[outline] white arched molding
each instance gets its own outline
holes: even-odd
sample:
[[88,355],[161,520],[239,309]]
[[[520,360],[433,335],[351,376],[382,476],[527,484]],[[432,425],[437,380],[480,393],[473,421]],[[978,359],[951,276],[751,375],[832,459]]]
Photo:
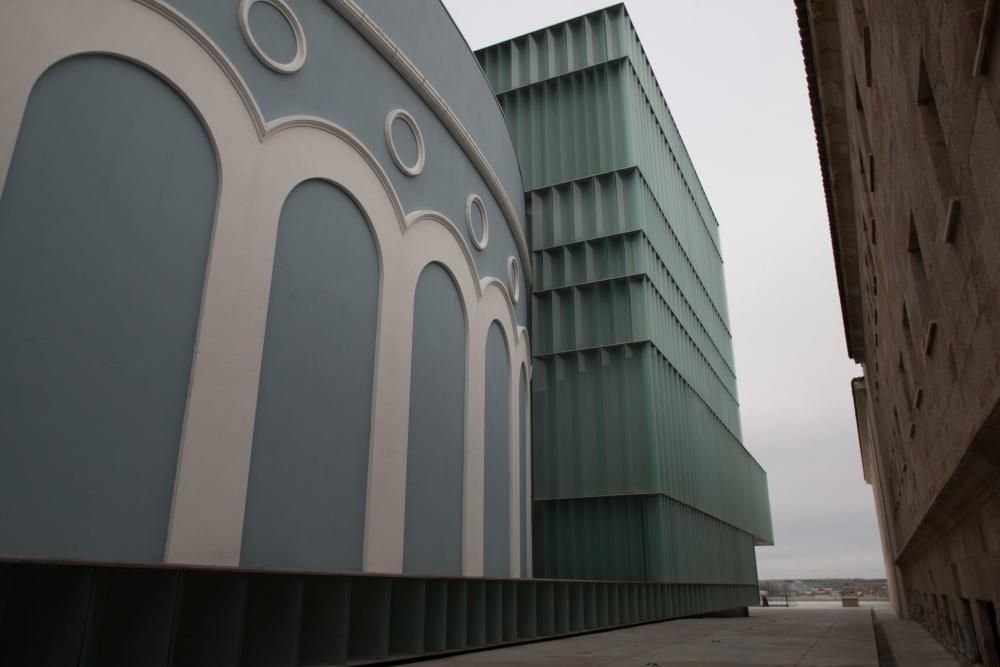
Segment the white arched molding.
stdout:
[[[484,295],[484,317],[493,317],[484,322],[477,341],[485,351],[490,328],[495,321],[501,328],[507,353],[508,383],[508,471],[510,484],[508,497],[509,573],[510,577],[518,577],[521,570],[520,557],[520,523],[517,519],[521,504],[519,469],[519,436],[520,413],[518,406],[519,370],[522,363],[521,356],[526,348],[519,344],[516,320],[512,326],[505,322],[505,318],[497,317],[504,306],[513,304],[505,284],[494,278],[486,278],[481,281]],[[485,469],[482,483],[485,489]],[[484,531],[487,517],[483,516]]]
[[127,58],[159,74],[192,103],[207,129],[215,150],[220,173],[217,206],[179,453],[165,555],[165,561],[222,565],[238,565],[260,359],[263,318],[258,303],[267,299],[268,283],[252,273],[255,266],[271,266],[273,241],[268,249],[269,229],[254,212],[255,168],[265,127],[245,86],[233,85],[239,77],[202,33],[166,7],[119,0],[95,0],[84,4],[68,0],[11,0],[0,4],[0,25],[19,27],[5,32],[0,44],[0,59],[13,65],[5,69],[0,97],[0,180],[5,179],[25,106],[33,84],[47,68],[62,59],[82,53],[103,53]]
[[[387,114],[384,126],[386,143],[393,161],[402,172],[411,177],[419,175],[423,170],[426,159],[426,150],[423,135],[416,121],[409,112],[401,108],[395,108]],[[407,165],[400,154],[393,138],[394,124],[395,120],[400,120],[410,132],[414,140],[417,154],[413,165]]]
[[[532,403],[531,388],[531,375],[532,371],[529,336],[527,328],[518,326],[518,340],[523,346],[525,355],[517,370],[516,377],[517,386],[520,387],[520,376],[523,369],[525,380],[525,407],[524,414],[519,416],[517,423],[523,418],[525,425],[525,479],[529,488],[519,490],[518,498],[528,503],[525,509],[525,524],[526,534],[523,536],[527,561],[520,564],[521,568],[519,576],[524,577],[531,577],[533,572],[532,507],[533,490],[532,483],[532,432],[531,407]],[[520,484],[520,469],[516,471]],[[521,447],[515,446],[519,453]],[[518,529],[520,525],[518,516]],[[518,400],[518,412],[520,403]]]
[[509,293],[499,281],[480,280],[467,245],[456,226],[436,212],[416,212],[405,218],[388,176],[369,151],[347,131],[321,118],[289,117],[265,122],[251,93],[233,66],[207,36],[178,12],[156,0],[45,0],[8,0],[0,4],[0,24],[19,26],[0,39],[0,59],[10,64],[0,85],[0,184],[5,181],[27,99],[36,80],[53,64],[69,56],[93,52],[121,56],[158,73],[185,97],[200,116],[215,147],[220,173],[216,218],[207,268],[164,558],[165,562],[228,566],[239,565],[255,410],[278,219],[287,194],[300,182],[317,177],[337,184],[352,196],[370,223],[380,255],[381,273],[363,565],[364,571],[392,573],[402,572],[413,300],[418,272],[429,262],[441,262],[456,279],[467,314],[466,447],[463,573],[472,576],[483,572],[483,411],[485,331],[496,318],[511,344],[511,369],[531,362],[526,333],[517,324]]
[[[306,61],[307,47],[305,33],[301,23],[293,11],[284,0],[241,0],[239,10],[239,22],[244,39],[258,60],[274,71],[283,74],[290,74],[300,70]],[[250,21],[250,12],[253,5],[259,1],[269,5],[280,14],[291,30],[295,39],[296,51],[291,61],[284,62],[277,61],[264,51],[255,38]]]
[[463,150],[491,191],[509,227],[521,258],[526,281],[529,286],[533,282],[531,258],[525,232],[504,186],[484,153],[450,106],[411,59],[406,54],[372,18],[368,16],[355,0],[325,0],[329,5],[354,27],[409,84],[435,114]]
[[[445,267],[455,280],[465,307],[467,332],[466,351],[465,451],[463,485],[463,575],[468,576],[483,576],[484,566],[485,497],[485,351],[489,327],[495,320],[499,325],[508,348],[508,368],[519,368],[530,359],[526,331],[523,340],[519,335],[515,311],[506,285],[494,278],[479,278],[470,250],[457,226],[440,213],[433,211],[416,211],[407,216],[407,238],[407,257],[403,260],[409,272],[404,292],[409,304],[403,308],[411,314],[408,332],[412,332],[413,290],[420,273],[427,264],[435,262]],[[511,493],[513,506],[519,508],[518,485],[512,478]],[[510,456],[517,463],[516,439],[509,435]],[[511,421],[519,427],[519,415],[512,409],[517,401],[510,401]],[[511,523],[510,532],[512,543],[518,538],[520,526]],[[511,559],[511,572],[520,572],[518,556]],[[396,454],[405,460],[405,442]],[[405,464],[401,479],[405,488]],[[386,480],[373,488],[381,489]],[[515,434],[518,428],[511,428],[510,433]],[[366,543],[370,548],[373,544],[369,539]]]

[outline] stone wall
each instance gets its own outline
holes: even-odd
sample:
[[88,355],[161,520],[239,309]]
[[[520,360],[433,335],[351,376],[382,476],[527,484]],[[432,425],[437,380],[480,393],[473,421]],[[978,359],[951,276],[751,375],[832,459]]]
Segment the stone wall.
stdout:
[[1000,603],[1000,432],[1000,223],[1000,48],[988,48],[1000,40],[997,2],[979,0],[799,1],[798,6],[835,250],[850,356],[864,366],[864,401],[857,410],[867,474],[880,506],[887,560],[894,563],[898,606],[968,658],[999,665],[996,610]]

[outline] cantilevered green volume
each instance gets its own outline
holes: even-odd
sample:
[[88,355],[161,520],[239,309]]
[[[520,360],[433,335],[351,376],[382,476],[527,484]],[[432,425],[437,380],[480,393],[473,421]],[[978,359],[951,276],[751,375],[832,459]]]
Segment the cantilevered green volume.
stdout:
[[618,5],[478,51],[477,55],[498,96],[515,143],[527,191],[535,276],[532,318],[534,354],[533,388],[534,574],[541,577],[734,585],[732,607],[755,603],[757,582],[754,546],[773,542],[765,472],[742,445],[736,381],[719,242],[719,227],[624,6]]

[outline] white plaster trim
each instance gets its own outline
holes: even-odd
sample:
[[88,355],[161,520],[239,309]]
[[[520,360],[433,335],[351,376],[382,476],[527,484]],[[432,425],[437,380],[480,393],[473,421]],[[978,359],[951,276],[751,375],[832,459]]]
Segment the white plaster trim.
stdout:
[[[292,10],[284,0],[241,0],[239,10],[239,22],[244,38],[254,55],[264,64],[271,69],[279,73],[288,74],[298,71],[305,63],[307,52],[306,38],[302,25]],[[276,60],[267,55],[255,39],[250,24],[249,13],[253,5],[258,2],[263,2],[269,5],[279,12],[288,24],[292,31],[296,42],[296,52],[291,61],[284,63]]]
[[[465,494],[463,516],[463,575],[483,573],[483,397],[485,374],[480,369],[490,322],[498,321],[509,344],[510,368],[531,367],[527,331],[519,326],[507,287],[496,278],[479,278],[470,249],[457,227],[439,212],[417,211],[404,215],[390,179],[371,152],[346,130],[324,119],[295,115],[265,123],[247,86],[220,50],[179,12],[157,0],[7,0],[0,4],[0,26],[19,26],[2,31],[0,62],[8,63],[0,83],[0,183],[6,177],[28,96],[37,78],[60,59],[84,53],[106,53],[132,60],[158,74],[184,96],[203,122],[216,153],[220,171],[218,201],[204,287],[165,552],[165,562],[228,566],[239,564],[258,385],[278,221],[287,194],[299,183],[312,177],[332,181],[351,195],[367,219],[378,247],[381,272],[372,403],[372,419],[362,569],[371,572],[402,572],[413,309],[416,281],[427,262],[440,262],[455,278],[466,313],[467,338]],[[519,570],[517,559],[511,560],[512,573]]]
[[518,261],[516,257],[510,256],[507,263],[507,287],[511,295],[512,300],[515,304],[519,301],[520,293],[520,271]]
[[[446,230],[456,240],[460,255],[452,252],[443,255],[444,245],[424,242],[412,244],[411,276],[405,284],[415,285],[420,272],[430,261],[442,264],[453,277],[464,302],[467,324],[464,482],[463,487],[463,576],[482,576],[484,571],[485,490],[485,352],[489,328],[495,320],[500,326],[508,349],[508,368],[520,368],[522,364],[530,364],[530,351],[525,330],[517,325],[515,309],[506,286],[494,277],[479,278],[470,250],[457,226],[441,213],[434,211],[416,211],[407,215],[408,232],[422,228],[422,236],[430,236],[426,222],[434,222],[433,230]],[[509,431],[510,455],[514,463],[518,461],[516,429]],[[521,418],[515,400],[507,405],[515,424]],[[510,560],[511,573],[520,572],[519,553]],[[512,522],[509,529],[512,543],[518,538],[520,527]],[[520,482],[511,477],[511,496],[516,495]],[[436,247],[430,252],[417,249]],[[472,382],[471,378],[480,378],[480,382]],[[519,510],[519,501],[512,504]]]
[[520,467],[520,403],[519,399],[520,387],[520,371],[523,364],[518,361],[511,352],[512,346],[517,344],[515,331],[515,341],[507,340],[509,384],[508,401],[509,414],[508,423],[508,452],[510,491],[508,496],[509,546],[509,576],[515,578],[520,576],[526,565],[520,562],[521,555],[520,514],[522,497],[521,492]]
[[364,12],[354,0],[325,0],[328,4],[350,23],[403,77],[438,117],[462,148],[488,186],[499,206],[514,238],[521,258],[527,284],[531,285],[533,280],[529,250],[524,230],[520,223],[517,213],[501,181],[481,149],[455,113],[412,60],[403,52],[380,26]]
[[[525,498],[528,504],[525,514],[526,535],[525,535],[527,563],[522,563],[521,577],[531,577],[533,573],[532,508],[533,493],[532,460],[532,431],[531,408],[532,404],[531,385],[531,373],[530,354],[527,361],[518,368],[518,386],[520,381],[520,371],[524,369],[526,382],[525,391],[525,411],[523,418],[526,424],[525,433],[525,479],[527,483],[527,488],[519,491],[519,498]],[[527,330],[523,327],[519,327],[519,332],[527,342]]]
[[[481,198],[475,194],[471,194],[466,198],[465,214],[466,224],[469,236],[474,246],[481,251],[486,249],[489,239],[489,222],[485,206]],[[473,208],[478,209],[482,222],[482,234],[477,236],[473,219]]]
[[[409,176],[416,176],[421,173],[425,165],[425,146],[422,134],[417,123],[410,113],[403,109],[397,108],[388,113],[385,122],[385,131],[386,141],[392,158],[399,169]],[[405,164],[396,147],[393,136],[393,124],[396,119],[402,120],[412,133],[417,149],[417,156],[415,162],[412,166]]]

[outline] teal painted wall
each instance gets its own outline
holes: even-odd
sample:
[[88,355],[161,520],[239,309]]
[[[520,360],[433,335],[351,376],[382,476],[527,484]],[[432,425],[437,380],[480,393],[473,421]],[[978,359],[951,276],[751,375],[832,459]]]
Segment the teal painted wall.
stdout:
[[203,285],[215,211],[218,174],[212,143],[195,113],[170,85],[149,71],[122,59],[88,54],[57,63],[39,78],[28,101],[0,204],[0,554],[155,562],[162,560]]
[[365,501],[367,487],[372,392],[380,266],[374,239],[363,213],[346,193],[328,182],[312,180],[299,184],[287,197],[279,219],[256,412],[241,558],[243,567],[352,571],[361,570]]
[[526,372],[522,365],[519,377],[518,406],[519,410],[519,465],[520,495],[522,499],[519,516],[521,541],[520,547],[522,572],[526,574],[533,574],[528,567],[529,559],[529,518],[531,514],[531,501],[532,497],[531,480],[528,473],[528,458],[531,454],[529,443],[530,426],[528,422],[529,412],[528,408],[530,399]]
[[618,5],[481,50],[477,54],[503,108],[521,163],[531,227],[535,275],[531,307],[534,371],[532,380],[535,573],[539,576],[622,580],[756,583],[754,544],[773,541],[765,472],[742,445],[737,386],[717,222],[624,7]]
[[[289,4],[304,27],[308,48],[307,65],[292,75],[277,74],[258,61],[248,47],[238,24],[238,3],[197,0],[165,0],[185,14],[221,48],[249,86],[267,121],[287,115],[315,116],[331,120],[360,139],[385,169],[405,211],[436,210],[447,216],[472,245],[464,222],[466,197],[473,192],[481,196],[491,224],[488,248],[471,254],[480,275],[506,280],[507,258],[520,255],[499,206],[488,187],[441,121],[383,57],[324,0],[298,0]],[[362,1],[365,12],[400,46],[447,101],[488,159],[502,183],[522,225],[525,221],[522,194],[524,190],[510,136],[489,86],[463,38],[439,0]],[[403,108],[412,114],[420,128],[428,151],[424,171],[414,179],[394,167],[384,136],[384,116],[394,108]],[[264,3],[257,3],[251,10],[251,26],[265,51],[277,58],[289,55],[294,47],[293,36],[281,16]],[[403,140],[403,155],[411,155],[412,140],[398,127],[393,136]],[[526,326],[527,298],[514,305],[518,321]]]
[[[377,174],[390,184],[404,215],[427,209],[448,216],[479,277],[508,282],[508,260],[527,264],[515,241],[525,230],[523,187],[510,133],[478,63],[440,2],[372,3],[371,15],[414,59],[460,119],[499,181],[484,176],[438,114],[343,14],[324,0],[296,0],[288,4],[302,26],[309,53],[302,70],[280,75],[257,58],[241,30],[239,3],[166,0],[160,11],[135,8],[136,28],[144,37],[130,46],[98,39],[94,49],[125,52],[120,59],[96,55],[72,58],[41,74],[35,58],[12,64],[11,95],[21,94],[21,74],[40,77],[26,106],[0,207],[0,556],[162,562],[179,450],[217,199],[225,183],[237,207],[247,203],[244,188],[284,196],[259,160],[281,159],[249,131],[250,116],[315,118],[335,124],[360,141]],[[214,249],[222,267],[254,257],[247,281],[217,281],[221,294],[202,321],[211,325],[214,308],[244,316],[269,299],[259,379],[254,371],[258,329],[234,336],[232,357],[193,378],[197,384],[225,376],[243,391],[223,403],[234,409],[198,413],[199,400],[216,401],[213,390],[197,394],[188,424],[226,424],[203,442],[210,451],[223,443],[250,457],[245,503],[241,502],[246,461],[235,461],[218,485],[230,531],[191,531],[213,547],[196,557],[249,567],[345,571],[360,570],[367,486],[379,265],[365,215],[335,184],[309,180],[292,190],[277,221],[276,252],[252,253],[271,241],[264,220],[246,227],[247,245],[222,233]],[[491,336],[488,375],[466,369],[466,327],[452,280],[421,286],[415,316],[413,406],[393,404],[389,410],[411,410],[408,496],[417,504],[407,509],[407,572],[461,574],[465,393],[488,382],[485,441],[490,452],[489,517],[474,528],[487,538],[490,572],[509,575],[511,504],[500,500],[516,478],[502,457],[509,453],[511,392],[504,343]],[[409,176],[395,165],[385,137],[386,114],[395,108],[411,112],[427,149],[421,174]],[[185,71],[189,57],[210,56],[247,87],[239,128],[200,126],[234,93],[228,85],[200,87],[223,70]],[[296,36],[275,7],[259,2],[250,9],[250,31],[265,53],[279,60],[293,56]],[[480,196],[489,222],[489,242],[483,250],[472,247],[464,213],[471,193]],[[73,50],[38,19],[21,27],[59,53]],[[406,125],[396,121],[391,131],[407,160],[418,146]],[[169,54],[155,68],[174,78],[168,82],[140,65],[153,51]],[[85,13],[95,22],[113,22],[119,10],[109,6]],[[527,326],[529,298],[514,303],[514,320]],[[529,266],[520,267],[518,293],[527,295]],[[214,457],[184,456],[190,471]],[[18,28],[9,22],[0,25],[0,42]],[[181,492],[202,499],[199,482]],[[272,285],[253,283],[273,268]],[[222,151],[234,151],[215,159],[211,133]],[[512,203],[506,220],[499,198]],[[431,251],[448,252],[450,239]]]
[[510,375],[507,346],[500,324],[493,322],[490,327],[486,343],[485,434],[484,451],[484,559],[484,575],[500,577],[508,576],[510,572],[510,512],[511,464],[509,412],[510,402]]
[[417,283],[414,310],[409,429],[407,457],[406,501],[403,573],[457,576],[462,573],[463,482],[465,432],[466,318],[454,280],[442,265],[433,263],[425,267]]

